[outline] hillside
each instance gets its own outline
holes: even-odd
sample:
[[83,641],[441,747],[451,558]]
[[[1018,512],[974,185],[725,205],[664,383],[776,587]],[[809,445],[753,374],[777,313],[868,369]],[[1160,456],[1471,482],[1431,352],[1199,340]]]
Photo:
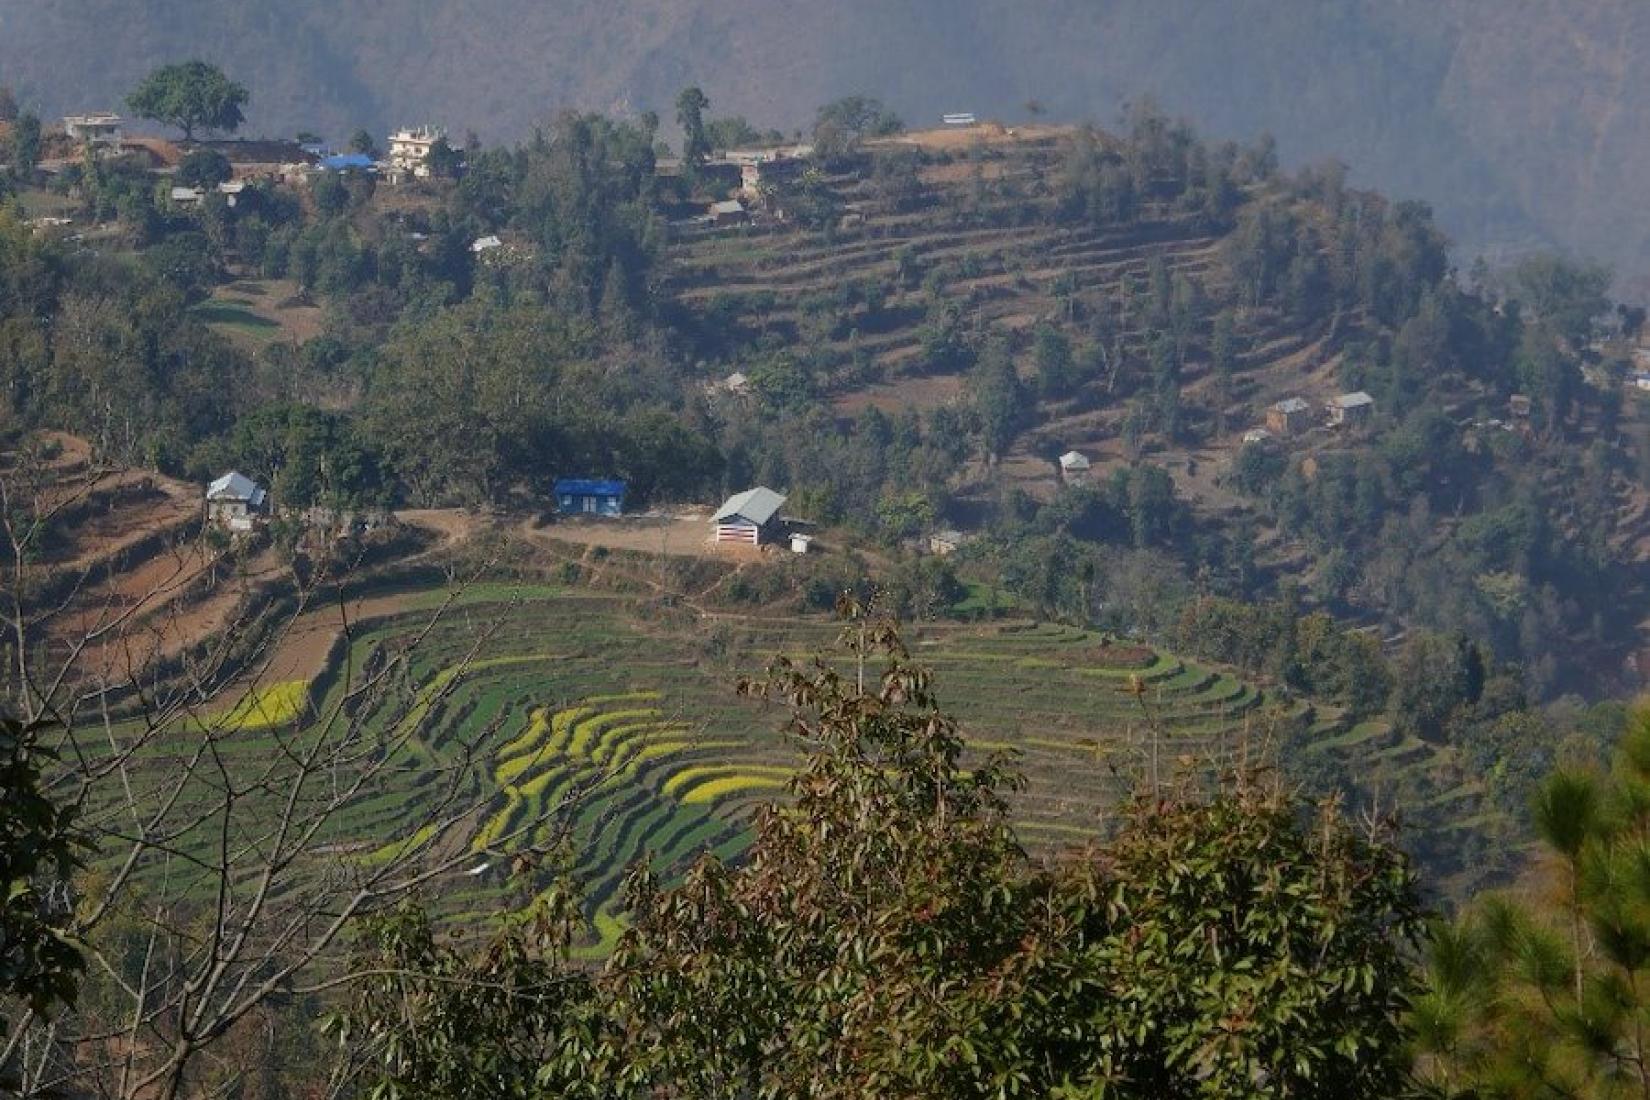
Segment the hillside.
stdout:
[[911,5],[772,3],[707,4],[699,0],[492,4],[484,17],[468,6],[424,0],[341,8],[308,0],[161,3],[76,0],[49,5],[0,0],[0,76],[48,114],[115,105],[148,66],[194,52],[218,61],[255,90],[249,129],[272,133],[315,128],[338,140],[361,124],[377,130],[429,117],[488,138],[518,137],[562,107],[671,113],[675,91],[689,82],[705,86],[717,110],[786,129],[807,125],[815,105],[854,90],[878,94],[915,121],[961,107],[1016,120],[1034,98],[1057,118],[1111,118],[1122,101],[1147,94],[1220,136],[1276,133],[1290,162],[1335,156],[1356,165],[1362,183],[1435,202],[1449,232],[1470,247],[1514,248],[1545,241],[1612,261],[1625,276],[1650,276],[1650,228],[1632,214],[1635,183],[1650,167],[1650,14],[1632,0],[1577,5],[1541,0],[1506,5],[1467,0],[1421,5],[1359,0],[1334,5],[1254,0],[1217,5],[1118,0],[1101,5],[1045,1],[1030,7],[993,0]]
[[[49,491],[77,496],[53,521],[49,575],[83,578],[61,621],[63,631],[106,630],[86,669],[114,668],[112,657],[143,666],[142,680],[165,699],[194,667],[179,658],[249,643],[270,627],[270,642],[223,680],[224,689],[193,721],[218,732],[225,775],[255,777],[295,728],[323,727],[370,673],[398,655],[411,655],[404,690],[356,703],[360,734],[394,744],[398,731],[412,731],[397,760],[358,792],[315,839],[325,857],[366,871],[429,844],[429,859],[469,851],[463,868],[484,867],[566,832],[576,870],[588,889],[587,951],[606,951],[619,926],[621,877],[634,862],[651,853],[664,873],[681,869],[702,850],[737,857],[749,842],[753,807],[782,794],[799,761],[798,743],[780,733],[778,708],[736,701],[734,684],[776,658],[829,652],[838,627],[826,614],[798,614],[782,603],[736,611],[698,605],[731,576],[727,562],[673,572],[646,554],[601,551],[503,525],[472,524],[471,539],[511,541],[510,571],[462,587],[433,582],[429,563],[464,562],[467,543],[402,548],[355,576],[347,606],[316,592],[294,613],[292,579],[269,548],[246,555],[185,535],[168,479],[134,470],[119,485],[86,484],[76,441],[68,438]],[[989,622],[958,615],[908,626],[906,638],[918,660],[933,670],[975,753],[1013,751],[1028,783],[1014,798],[1020,833],[1036,851],[1058,851],[1108,834],[1118,802],[1141,783],[1279,757],[1292,777],[1319,791],[1332,784],[1404,797],[1411,845],[1447,890],[1498,872],[1501,861],[1468,858],[1506,820],[1454,749],[1425,742],[1213,665],[1088,630],[1026,620],[1009,610]],[[158,797],[187,767],[194,739],[179,736],[145,750],[130,779],[140,798]],[[467,918],[497,905],[499,876],[447,873],[438,909]],[[457,768],[477,810],[437,844],[425,825]],[[86,819],[92,829],[118,829],[130,790],[108,787],[89,798]],[[214,798],[216,773],[179,788],[182,808]],[[117,703],[109,751],[144,732]],[[170,886],[187,898],[199,887],[180,874]],[[443,527],[435,517],[407,512],[405,521]]]

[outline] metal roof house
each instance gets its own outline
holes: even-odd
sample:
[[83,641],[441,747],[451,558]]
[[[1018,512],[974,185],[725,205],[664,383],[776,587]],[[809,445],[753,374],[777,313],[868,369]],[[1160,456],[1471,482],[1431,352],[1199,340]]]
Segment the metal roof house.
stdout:
[[1277,402],[1268,408],[1266,418],[1266,427],[1276,435],[1285,436],[1294,434],[1305,429],[1310,425],[1311,407],[1303,398],[1291,397]]
[[255,521],[254,517],[264,511],[267,500],[267,492],[256,483],[238,472],[232,471],[211,482],[206,490],[206,507],[209,521],[228,530],[242,532],[252,530]]
[[1062,476],[1066,478],[1078,478],[1087,476],[1091,467],[1090,460],[1080,452],[1074,450],[1066,452],[1059,457],[1058,461]]
[[706,217],[712,224],[717,226],[743,223],[749,219],[749,215],[744,205],[737,198],[711,203]]
[[376,164],[372,157],[361,153],[345,153],[324,157],[319,162],[322,169],[335,172],[372,171],[376,169]]
[[785,496],[765,487],[757,487],[730,497],[716,512],[712,518],[714,541],[720,543],[736,543],[758,546],[777,537],[782,526],[778,519],[778,512],[786,500]]
[[1339,426],[1366,422],[1373,415],[1374,399],[1365,391],[1355,391],[1337,396],[1326,403],[1326,408],[1332,425]]
[[586,479],[560,479],[553,485],[558,513],[565,515],[619,516],[623,511],[626,483],[620,480]]

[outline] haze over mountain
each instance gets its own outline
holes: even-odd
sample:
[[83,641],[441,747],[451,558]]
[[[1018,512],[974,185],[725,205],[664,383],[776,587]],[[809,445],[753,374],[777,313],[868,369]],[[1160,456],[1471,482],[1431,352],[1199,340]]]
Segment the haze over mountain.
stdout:
[[254,91],[247,132],[277,133],[308,127],[339,141],[353,130],[432,120],[494,140],[521,136],[558,109],[658,110],[668,121],[675,92],[690,82],[706,88],[716,114],[743,113],[759,126],[806,126],[816,105],[850,91],[879,95],[914,124],[954,109],[1017,120],[1035,98],[1053,118],[1112,120],[1125,99],[1148,94],[1213,134],[1244,139],[1270,129],[1291,164],[1333,155],[1353,165],[1355,180],[1433,202],[1453,236],[1469,249],[1554,245],[1607,260],[1628,280],[1650,278],[1650,222],[1636,208],[1639,183],[1650,169],[1650,8],[1637,0],[1189,0],[721,0],[496,0],[483,6],[448,0],[389,0],[371,5],[285,0],[0,0],[0,77],[45,114],[117,105],[148,67],[194,54],[220,63]]

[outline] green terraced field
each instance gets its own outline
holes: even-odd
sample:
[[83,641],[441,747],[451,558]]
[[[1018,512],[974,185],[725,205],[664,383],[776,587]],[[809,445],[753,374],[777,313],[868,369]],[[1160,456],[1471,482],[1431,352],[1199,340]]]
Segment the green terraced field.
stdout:
[[[476,866],[502,867],[526,845],[565,839],[589,894],[592,928],[588,951],[601,951],[619,927],[618,896],[625,870],[647,856],[668,876],[704,850],[737,857],[747,842],[750,812],[760,801],[782,796],[799,751],[781,732],[782,712],[735,696],[733,684],[779,654],[804,658],[829,648],[838,628],[830,620],[738,618],[672,623],[629,598],[545,587],[494,584],[468,593],[410,655],[408,683],[360,722],[370,734],[417,731],[379,787],[351,803],[321,838],[338,859],[368,870],[409,851],[469,852]],[[1223,766],[1270,743],[1280,722],[1312,716],[1302,704],[1272,705],[1263,691],[1224,672],[1156,653],[1120,661],[1097,634],[1063,626],[1009,622],[980,625],[926,624],[909,630],[907,640],[917,658],[934,670],[941,699],[981,750],[1017,749],[1028,783],[1016,797],[1023,838],[1034,849],[1074,844],[1099,834],[1118,795],[1150,773]],[[1311,731],[1313,753],[1357,755],[1382,767],[1429,767],[1428,746],[1399,741],[1378,725],[1353,726],[1319,715]],[[457,767],[486,806],[459,839],[427,828],[424,817],[443,770]],[[432,591],[408,602],[416,610],[377,624],[352,644],[352,667],[368,668],[423,629],[441,595]],[[489,873],[444,884],[436,904],[454,917],[495,910],[500,881]],[[225,751],[251,768],[270,751],[270,730],[234,712],[241,725]],[[1462,817],[1470,816],[1473,791],[1463,786],[1434,792]],[[318,708],[336,701],[343,689],[334,677]],[[290,705],[290,687],[281,684],[281,707]]]

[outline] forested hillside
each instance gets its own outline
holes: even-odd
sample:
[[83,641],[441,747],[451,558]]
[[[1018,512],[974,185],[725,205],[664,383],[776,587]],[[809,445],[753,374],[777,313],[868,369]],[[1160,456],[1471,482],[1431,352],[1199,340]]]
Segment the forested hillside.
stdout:
[[257,89],[249,115],[254,131],[319,130],[339,141],[361,124],[379,130],[428,118],[490,138],[518,138],[562,108],[667,112],[676,88],[699,82],[719,109],[787,130],[807,124],[813,105],[856,90],[880,95],[910,118],[965,108],[1015,121],[1035,99],[1055,117],[1111,119],[1122,102],[1148,93],[1217,135],[1242,137],[1270,129],[1290,163],[1334,155],[1356,165],[1359,181],[1437,204],[1446,230],[1470,247],[1554,244],[1611,261],[1625,277],[1650,275],[1650,229],[1633,212],[1636,183],[1650,167],[1650,15],[1635,0],[1391,3],[1374,0],[1309,5],[1295,0],[1040,2],[1029,6],[997,0],[888,6],[868,1],[711,4],[693,0],[491,4],[487,9],[423,0],[340,7],[315,0],[138,2],[0,0],[0,79],[47,113],[115,106],[142,71],[175,54],[200,53],[229,66]]

